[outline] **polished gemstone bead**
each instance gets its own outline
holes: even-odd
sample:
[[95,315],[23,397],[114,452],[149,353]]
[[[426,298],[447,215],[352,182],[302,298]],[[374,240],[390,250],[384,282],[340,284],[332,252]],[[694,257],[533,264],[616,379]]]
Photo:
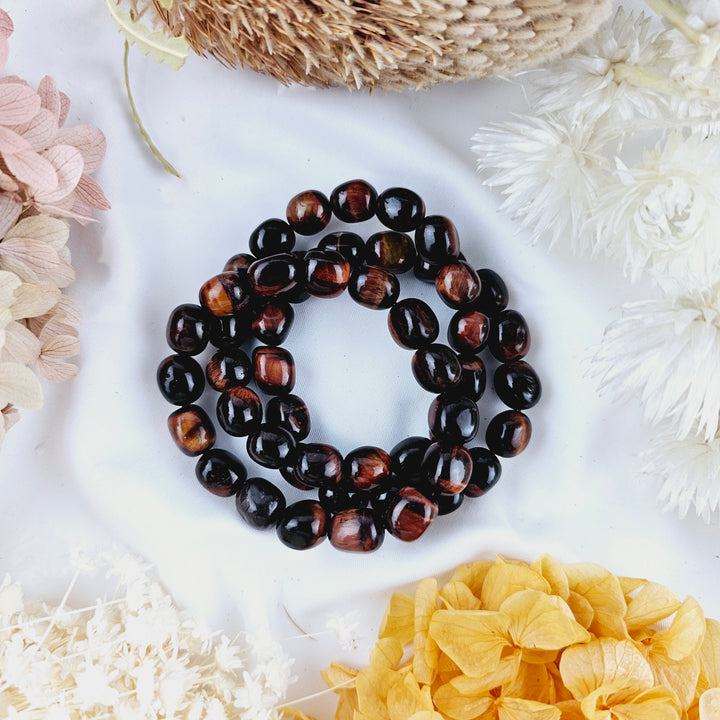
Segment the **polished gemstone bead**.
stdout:
[[425,215],[425,206],[423,200],[413,191],[398,187],[388,189],[381,193],[377,200],[377,217],[383,225],[395,231],[406,232],[414,230],[418,227]]
[[375,511],[370,508],[349,508],[336,513],[331,520],[328,535],[330,543],[338,550],[350,552],[370,552],[379,548],[382,544],[384,537],[384,530],[381,522]]
[[247,281],[250,291],[258,297],[271,297],[296,291],[298,285],[303,283],[305,270],[303,261],[296,255],[292,253],[282,253],[258,259],[247,270]]
[[420,385],[425,389],[431,392],[439,393],[457,386],[461,382],[462,368],[457,354],[450,348],[441,344],[432,344],[424,348],[419,349],[414,353],[412,363],[413,374]]
[[252,331],[251,324],[252,318],[249,305],[238,313],[229,316],[214,318],[210,330],[210,343],[217,348],[237,348],[252,337]]
[[229,452],[221,449],[213,448],[202,454],[195,467],[195,473],[198,480],[203,487],[217,496],[226,497],[234,495],[240,488],[247,478],[246,468],[238,458]]
[[399,280],[394,274],[380,267],[372,266],[359,268],[353,271],[348,287],[349,294],[355,301],[364,306],[373,309],[385,309],[391,307],[396,301],[399,296],[400,290]]
[[375,215],[377,200],[377,193],[371,185],[363,180],[351,180],[336,187],[331,194],[332,209],[336,217],[343,222],[352,223],[368,220]]
[[229,258],[224,267],[222,272],[234,272],[241,275],[246,275],[249,267],[257,258],[249,253],[239,253]]
[[402,273],[413,268],[416,257],[416,253],[413,241],[408,235],[395,231],[387,230],[371,235],[366,244],[366,264],[382,267],[395,273]]
[[427,529],[439,513],[437,505],[414,488],[410,487],[401,487],[393,499],[388,505],[385,517],[386,527],[392,535],[403,541],[413,541],[419,538]]
[[206,366],[206,376],[210,385],[217,391],[223,391],[231,387],[245,386],[251,381],[252,375],[250,359],[243,350],[230,348],[213,353]]
[[461,493],[450,494],[446,493],[437,493],[436,498],[436,503],[438,507],[438,515],[443,516],[451,513],[458,509],[464,500],[465,495]]
[[464,446],[450,443],[436,442],[429,447],[423,460],[423,469],[426,481],[433,487],[437,487],[440,492],[451,494],[462,492],[470,480],[473,464],[470,452]]
[[244,520],[254,527],[264,529],[275,525],[284,512],[286,504],[284,496],[278,487],[263,478],[254,477],[248,479],[239,490],[235,499],[237,511]]
[[423,301],[413,298],[407,298],[395,303],[388,312],[388,325],[391,335],[397,344],[408,349],[417,349],[428,346],[437,339],[439,332],[439,321],[433,310]]
[[325,509],[328,514],[332,514],[347,509],[352,506],[352,502],[349,491],[341,485],[325,485],[318,488],[318,500]]
[[290,352],[280,347],[256,347],[253,351],[252,355],[255,381],[260,389],[269,394],[274,395],[289,393],[293,389],[295,382],[295,364],[294,359]]
[[310,250],[305,254],[306,272],[306,289],[309,294],[316,297],[331,298],[339,296],[347,287],[350,275],[350,264],[341,254],[332,251]]
[[442,266],[438,263],[432,262],[425,259],[418,255],[415,262],[413,271],[416,278],[427,283],[434,284],[437,274]]
[[476,402],[470,398],[459,395],[454,391],[449,391],[438,395],[431,403],[428,415],[428,422],[431,435],[434,439],[459,443],[471,440],[477,433],[479,425],[479,412]]
[[201,305],[214,315],[218,317],[229,316],[240,311],[249,304],[251,298],[243,276],[234,272],[223,272],[211,278],[202,285],[199,295]]
[[298,477],[294,467],[281,467],[279,471],[282,477],[292,486],[303,491],[312,489],[313,486],[309,485],[301,480]]
[[389,486],[380,486],[369,492],[370,506],[377,512],[379,516],[384,517],[386,513],[388,505],[394,501],[400,488],[401,484],[398,485],[397,478],[393,478]]
[[296,195],[288,203],[286,212],[287,220],[295,232],[301,235],[312,235],[321,231],[326,227],[331,217],[331,203],[323,193],[315,190],[307,190]]
[[237,386],[228,388],[222,392],[217,401],[216,410],[218,420],[222,428],[230,435],[239,437],[248,435],[258,429],[262,420],[262,404],[257,394],[249,388]]
[[286,466],[295,448],[295,442],[291,433],[283,428],[267,424],[261,425],[259,429],[250,434],[247,439],[247,451],[250,458],[263,467],[275,469]]
[[306,252],[303,250],[296,250],[291,254],[295,257],[299,271],[298,278],[298,282],[295,288],[283,294],[283,298],[293,304],[300,304],[310,299],[310,295],[305,288],[305,258]]
[[504,310],[497,314],[492,323],[489,337],[488,346],[494,357],[503,362],[521,359],[529,351],[531,342],[530,333],[524,317],[519,313],[513,310]]
[[438,294],[445,304],[456,309],[472,303],[480,294],[480,281],[474,269],[466,263],[461,261],[457,261],[442,266],[436,275],[435,284]]
[[493,418],[488,425],[486,432],[486,443],[489,449],[501,457],[514,457],[524,450],[531,438],[531,424],[529,418],[521,412],[514,410],[509,410],[500,413]]
[[295,234],[292,228],[283,220],[276,218],[271,218],[261,223],[251,234],[249,240],[249,249],[256,258],[260,258],[282,253],[289,253],[293,250],[295,243]]
[[499,481],[501,474],[501,467],[500,462],[496,455],[486,448],[478,446],[474,447],[469,450],[473,463],[473,467],[469,483],[463,491],[463,494],[472,498],[481,496],[493,487]]
[[519,360],[500,365],[494,373],[494,388],[501,401],[511,408],[518,410],[528,409],[536,405],[541,398],[541,383],[534,369],[525,361]]
[[481,283],[481,288],[479,296],[475,303],[476,307],[490,317],[503,310],[507,307],[509,300],[509,295],[507,287],[505,283],[497,273],[490,269],[478,269],[477,273]]
[[328,520],[326,512],[318,501],[302,500],[288,506],[279,518],[277,525],[277,534],[282,543],[294,549],[303,550],[311,548],[319,544],[326,537]]
[[350,232],[341,231],[328,234],[318,244],[318,250],[338,252],[341,255],[349,262],[352,269],[358,267],[364,263],[365,255],[365,242],[358,234]]
[[467,397],[475,401],[479,401],[485,392],[487,376],[485,365],[482,359],[473,356],[469,357],[464,357],[460,356],[460,361],[462,369],[461,381],[455,389],[458,393]]
[[391,459],[389,454],[380,448],[372,446],[363,446],[352,451],[344,457],[343,474],[344,481],[351,490],[362,491],[369,491],[387,482],[390,476],[390,465]]
[[176,352],[191,355],[196,355],[203,351],[207,345],[210,337],[210,329],[213,317],[203,308],[194,304],[183,304],[176,307],[172,312],[169,318],[166,331],[166,340],[171,349]]
[[311,422],[309,413],[306,403],[298,395],[288,394],[273,397],[268,400],[265,411],[266,421],[270,424],[283,427],[292,433],[296,441],[304,440],[309,434],[311,427]]
[[449,343],[459,354],[474,354],[479,352],[487,345],[490,329],[490,320],[485,314],[474,308],[469,307],[458,310],[449,321],[447,335]]
[[425,217],[415,232],[415,241],[417,253],[426,260],[442,265],[446,265],[459,255],[460,245],[458,234],[454,225],[447,217],[436,215]]
[[295,468],[297,479],[312,487],[318,487],[322,485],[334,485],[340,483],[342,479],[342,456],[337,449],[327,444],[315,443],[298,444],[296,453]]
[[271,346],[278,346],[287,336],[294,320],[294,311],[289,302],[277,299],[265,304],[255,312],[251,325],[254,336],[261,342]]
[[392,474],[397,477],[399,482],[406,486],[423,476],[422,465],[424,455],[431,443],[429,438],[417,436],[411,436],[401,441],[393,447],[390,452],[391,462],[390,466]]
[[178,354],[167,357],[160,363],[156,375],[158,385],[162,395],[170,403],[181,406],[189,404],[200,398],[203,392],[205,383],[202,368],[191,356]]
[[215,444],[216,434],[212,421],[207,414],[201,407],[194,405],[189,405],[178,409],[171,414],[168,419],[168,427],[173,439],[183,453],[190,456],[197,456],[210,449]]

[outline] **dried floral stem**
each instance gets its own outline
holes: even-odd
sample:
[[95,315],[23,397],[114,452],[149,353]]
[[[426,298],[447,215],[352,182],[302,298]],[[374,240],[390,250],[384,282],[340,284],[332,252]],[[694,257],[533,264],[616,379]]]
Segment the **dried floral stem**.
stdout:
[[697,45],[701,43],[702,34],[691,27],[686,23],[687,14],[682,11],[675,6],[668,0],[644,0],[653,10],[666,19],[679,30],[682,32],[689,41]]
[[336,684],[331,687],[326,688],[320,691],[297,698],[289,702],[283,703],[283,705],[276,708],[276,709],[281,711],[282,707],[291,706],[319,697],[323,697],[337,689],[349,686],[355,682],[355,678],[351,678],[343,682]]

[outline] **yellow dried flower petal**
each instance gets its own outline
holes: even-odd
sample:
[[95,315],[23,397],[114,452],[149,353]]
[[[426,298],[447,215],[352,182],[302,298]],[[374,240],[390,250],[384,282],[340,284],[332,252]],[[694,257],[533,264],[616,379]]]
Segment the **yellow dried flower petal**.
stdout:
[[430,687],[426,685],[421,688],[412,673],[407,673],[401,680],[389,690],[387,702],[390,720],[403,720],[422,711],[434,712],[434,707],[430,692]]
[[550,590],[552,594],[560,596],[563,600],[567,601],[570,593],[568,579],[562,564],[550,555],[544,554],[534,563],[530,567],[544,577],[548,582],[550,586]]
[[550,593],[550,583],[540,574],[526,565],[509,563],[499,558],[487,573],[480,596],[483,608],[487,610],[499,610],[503,602],[510,596],[519,591],[531,589],[546,593]]
[[681,720],[681,709],[673,692],[665,687],[656,687],[646,690],[640,690],[629,681],[618,681],[599,688],[581,702],[582,711],[588,720],[606,720],[618,718],[618,720]]
[[451,581],[442,587],[439,594],[444,603],[447,608],[461,610],[476,610],[481,608],[481,603],[479,598],[474,595],[468,586],[461,582],[457,581]]
[[699,720],[720,720],[720,687],[716,687],[705,691],[701,696],[698,704]]
[[588,629],[592,623],[594,616],[594,611],[592,606],[586,598],[571,590],[567,599],[568,605],[578,623],[586,629]]
[[356,677],[355,684],[359,712],[365,714],[374,720],[390,720],[387,704],[388,693],[391,687],[399,681],[401,676],[398,672],[380,664],[371,664],[362,670]]
[[699,651],[702,644],[705,632],[705,617],[702,609],[694,598],[688,597],[679,608],[668,630],[656,633],[653,638],[651,654],[661,653],[671,660],[678,662]]
[[669,589],[657,583],[647,581],[628,602],[625,617],[626,626],[630,632],[653,624],[668,617],[678,610],[682,604],[680,598]]
[[452,720],[473,720],[487,712],[495,703],[495,699],[486,689],[476,694],[466,694],[462,692],[451,682],[438,688],[433,697],[434,703],[440,712]]
[[700,673],[700,661],[699,654],[694,654],[674,663],[663,656],[652,656],[650,662],[654,675],[656,684],[662,684],[674,691],[682,708],[687,710],[695,699],[697,686]]
[[546,704],[554,704],[557,700],[554,680],[547,666],[542,664],[533,664],[522,662],[515,677],[508,682],[503,684],[502,692],[504,696],[522,698],[531,700]]
[[434,680],[437,669],[439,654],[439,649],[437,643],[429,633],[429,628],[431,620],[438,607],[438,590],[437,581],[433,578],[427,578],[418,584],[415,595],[414,634],[414,642],[413,671],[419,682],[430,685]]
[[643,586],[648,581],[640,578],[634,578],[623,576],[618,576],[617,578],[623,592],[628,600],[632,594]]
[[441,651],[438,661],[438,665],[436,677],[436,684],[444,684],[457,677],[460,676],[464,677],[462,671],[456,663],[447,655]]
[[560,720],[561,715],[560,710],[553,706],[521,698],[503,697],[497,703],[498,720]]
[[370,665],[374,665],[383,668],[393,669],[397,667],[403,655],[403,647],[396,638],[384,638],[377,641],[370,655]]
[[357,693],[354,687],[351,689],[344,689],[336,691],[339,695],[338,702],[335,714],[335,720],[354,720],[359,710]]
[[356,669],[336,662],[332,662],[328,669],[321,672],[321,676],[330,690],[338,686],[342,686],[342,688],[352,688],[353,684],[351,682],[357,675],[359,671]]
[[293,707],[287,706],[279,709],[278,713],[281,720],[316,720],[312,717]]
[[703,692],[711,688],[720,687],[720,622],[713,619],[706,619],[706,630],[704,639],[700,650],[701,672],[698,681],[698,691]]
[[472,563],[459,566],[454,572],[450,579],[450,582],[461,582],[468,586],[473,594],[479,598],[488,572],[494,566],[494,561],[488,560],[481,560]]
[[412,642],[415,633],[414,622],[414,600],[409,596],[402,593],[393,593],[383,618],[379,632],[379,638],[393,637],[400,642],[403,647]]

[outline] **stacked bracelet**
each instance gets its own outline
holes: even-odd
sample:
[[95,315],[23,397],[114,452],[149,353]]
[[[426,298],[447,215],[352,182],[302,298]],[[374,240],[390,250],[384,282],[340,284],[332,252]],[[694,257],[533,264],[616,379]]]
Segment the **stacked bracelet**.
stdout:
[[[171,435],[184,454],[198,457],[195,476],[212,494],[235,498],[238,513],[255,528],[275,527],[281,542],[298,550],[313,547],[327,537],[338,550],[368,552],[381,546],[386,531],[405,542],[419,538],[437,516],[454,511],[466,497],[479,497],[497,483],[501,472],[498,456],[512,457],[526,448],[532,429],[524,410],[537,404],[542,390],[536,372],[523,359],[530,347],[530,333],[521,314],[508,308],[507,287],[492,269],[474,270],[461,255],[457,232],[450,219],[426,215],[423,200],[411,190],[393,187],[378,195],[366,181],[353,180],[336,187],[329,198],[314,189],[296,195],[287,206],[286,220],[269,219],[251,233],[248,252],[236,255],[200,288],[200,304],[183,304],[173,310],[167,325],[167,342],[175,353],[161,362],[156,375],[163,397],[180,408],[167,419]],[[306,403],[294,393],[296,363],[282,344],[294,321],[293,305],[314,297],[333,298],[346,290],[356,302],[371,309],[388,309],[388,327],[395,342],[414,352],[411,367],[418,384],[435,395],[428,412],[429,437],[408,437],[388,452],[373,446],[361,446],[344,456],[330,444],[306,442],[312,425]],[[232,453],[215,447],[215,425],[198,404],[207,382],[219,395],[215,406],[218,423],[228,435],[246,438],[247,456],[263,467],[277,470],[287,483],[315,496],[287,505],[280,487],[262,478],[248,478],[244,463]],[[441,300],[455,310],[447,330],[448,345],[438,343],[439,322],[431,307],[415,297],[400,300],[399,275],[411,269],[420,280],[434,283]],[[465,447],[479,431],[478,403],[486,387],[486,367],[479,355],[485,347],[501,363],[493,375],[496,394],[510,409],[493,417],[485,432],[486,447]],[[295,249],[296,234],[311,236],[325,229],[333,215],[346,224],[377,217],[387,229],[364,240],[353,232],[336,232],[323,236],[316,248],[303,252]],[[195,359],[210,344],[216,348],[203,369]],[[259,392],[248,387],[253,380]]]

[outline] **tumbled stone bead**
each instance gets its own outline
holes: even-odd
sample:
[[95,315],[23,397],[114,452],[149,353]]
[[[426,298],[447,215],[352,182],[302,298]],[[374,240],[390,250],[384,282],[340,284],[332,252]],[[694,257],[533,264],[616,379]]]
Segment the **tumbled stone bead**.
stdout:
[[475,401],[479,401],[485,392],[487,376],[485,365],[482,359],[475,357],[464,357],[460,356],[460,361],[462,369],[462,373],[460,382],[455,389],[458,393],[467,397]]
[[247,270],[247,281],[250,291],[257,296],[267,298],[289,293],[296,291],[298,285],[303,283],[305,270],[303,261],[296,255],[292,253],[282,253],[258,259]]
[[457,309],[476,300],[480,292],[480,281],[474,269],[465,262],[457,261],[442,266],[436,275],[435,282],[437,293],[445,304],[452,308]]
[[392,478],[390,485],[386,486],[380,486],[369,492],[370,506],[377,512],[380,517],[385,517],[388,506],[393,503],[401,486],[405,486],[405,482],[401,482],[396,478]]
[[312,487],[318,487],[322,485],[334,485],[340,483],[342,479],[342,456],[337,449],[327,444],[315,443],[301,444],[297,446],[295,465],[295,474],[300,481]]
[[415,232],[415,242],[418,255],[428,261],[442,265],[446,265],[459,255],[460,245],[458,234],[454,225],[447,217],[436,215],[425,217]]
[[331,520],[328,535],[330,543],[338,550],[349,552],[371,552],[381,547],[384,537],[384,529],[375,511],[369,508],[349,508],[336,513]]
[[512,409],[521,410],[531,408],[539,402],[541,395],[541,383],[535,371],[527,362],[520,360],[500,365],[496,370],[494,376],[494,388],[500,400]]
[[397,344],[408,349],[417,349],[428,346],[437,339],[439,332],[439,320],[428,304],[416,298],[407,298],[397,302],[389,309],[387,322],[390,333]]
[[172,438],[183,453],[190,456],[197,456],[210,449],[215,444],[216,434],[212,421],[207,414],[200,406],[190,405],[178,409],[171,414],[168,419],[168,425]]
[[318,249],[325,251],[333,251],[339,253],[349,262],[352,269],[358,267],[364,263],[365,255],[365,242],[360,236],[355,233],[343,231],[339,231],[326,235],[318,244]]
[[529,418],[521,412],[514,410],[509,410],[500,413],[493,418],[488,425],[486,432],[486,444],[489,449],[501,457],[514,457],[525,449],[531,437],[531,424]]
[[445,493],[437,493],[435,500],[438,507],[438,515],[443,516],[451,513],[458,509],[463,503],[465,495],[462,493],[451,494]]
[[420,385],[425,389],[431,392],[439,393],[457,386],[460,382],[462,374],[462,368],[457,354],[450,348],[444,345],[435,343],[417,350],[413,355],[412,364],[413,374]]
[[304,482],[298,477],[294,467],[281,467],[279,471],[282,477],[292,486],[303,491],[312,489],[314,487]]
[[478,446],[474,447],[469,450],[473,463],[473,467],[469,483],[463,491],[463,494],[472,498],[482,496],[495,485],[499,480],[501,476],[501,467],[500,462],[496,455],[486,448]]
[[427,529],[437,516],[438,512],[437,505],[414,488],[410,487],[401,487],[386,509],[385,520],[386,528],[394,536],[403,541],[413,541],[419,538]]
[[391,459],[389,454],[380,448],[372,446],[362,446],[352,451],[345,457],[343,467],[343,479],[346,484],[356,491],[369,491],[386,482],[390,475],[390,465]]
[[341,485],[324,485],[318,488],[318,500],[325,509],[329,515],[352,507],[352,502],[349,491]]
[[336,217],[343,222],[352,223],[364,221],[373,217],[375,213],[377,200],[377,193],[371,185],[363,180],[351,180],[336,187],[331,194],[332,209]]
[[234,272],[240,275],[246,275],[249,267],[257,258],[249,253],[239,253],[228,259],[223,268],[223,272]]
[[306,402],[296,395],[289,394],[272,397],[268,400],[265,411],[266,421],[270,424],[283,427],[289,430],[297,441],[305,439],[309,435],[311,427],[311,421]]
[[478,269],[477,273],[481,283],[481,288],[479,296],[475,302],[475,306],[487,315],[492,317],[497,313],[503,310],[507,307],[509,300],[509,295],[507,287],[505,283],[499,275],[493,270],[485,268],[486,269]]
[[246,386],[252,378],[251,363],[246,353],[239,349],[229,349],[221,350],[213,354],[208,361],[205,372],[209,383],[214,389],[221,392],[231,387]]
[[332,251],[310,250],[305,254],[306,272],[306,290],[312,296],[324,298],[331,298],[339,296],[347,287],[350,275],[350,264],[343,256]]
[[397,443],[390,451],[391,462],[390,466],[392,474],[397,477],[399,482],[403,485],[409,485],[423,475],[422,466],[424,455],[431,443],[429,437],[411,436]]
[[183,304],[176,307],[172,312],[169,318],[166,330],[166,340],[171,349],[178,353],[196,355],[203,351],[207,345],[210,337],[210,329],[213,317],[204,308],[194,304]]
[[488,346],[493,356],[502,362],[506,362],[520,359],[526,355],[530,348],[531,341],[529,329],[523,316],[515,310],[504,310],[497,314],[492,323],[488,342]]
[[390,307],[396,302],[400,292],[400,286],[398,278],[392,273],[380,267],[372,266],[355,269],[351,275],[348,287],[348,292],[353,299],[360,304],[371,309],[385,309]]
[[159,365],[156,375],[158,386],[164,398],[172,404],[181,406],[190,404],[202,396],[204,388],[204,378],[202,367],[190,356],[177,354],[165,358]]
[[290,304],[282,300],[274,300],[264,305],[255,312],[251,325],[254,336],[261,342],[271,346],[276,346],[282,343],[287,336],[294,320],[294,310]]
[[274,526],[285,510],[286,502],[283,493],[272,483],[262,478],[255,477],[247,479],[238,492],[235,501],[237,510],[241,517],[252,526],[262,529]]
[[464,308],[457,311],[449,321],[447,335],[450,344],[459,354],[474,354],[480,352],[487,343],[490,331],[490,320],[485,314],[475,308]]
[[429,261],[418,255],[415,262],[413,271],[416,278],[423,282],[434,284],[437,274],[442,266],[441,264]]
[[254,229],[249,238],[249,249],[256,258],[260,258],[282,253],[289,253],[293,250],[295,243],[295,234],[292,228],[283,219],[271,218],[263,222]]
[[214,315],[218,317],[229,316],[240,311],[249,304],[251,298],[242,276],[233,272],[223,272],[211,278],[202,285],[199,295],[201,305]]
[[238,458],[226,450],[213,448],[202,454],[195,467],[196,477],[202,486],[210,492],[221,497],[230,497],[238,491],[247,478],[246,468]]
[[403,273],[413,268],[416,257],[416,251],[412,239],[406,234],[389,230],[376,233],[370,236],[366,243],[366,264],[378,266],[395,273]]
[[269,394],[274,395],[288,393],[293,389],[295,382],[295,361],[290,352],[280,347],[256,347],[253,351],[252,355],[255,381],[260,389]]
[[250,306],[246,306],[241,312],[228,316],[214,318],[210,329],[210,344],[220,349],[238,348],[245,342],[252,337],[252,331],[251,324],[252,318]]
[[416,229],[424,218],[425,212],[425,206],[421,197],[414,192],[405,188],[396,187],[387,189],[378,196],[376,214],[381,223],[392,230],[403,232],[408,232]]
[[331,217],[331,204],[327,197],[321,192],[314,190],[307,190],[296,195],[288,202],[286,213],[288,222],[296,233],[306,236],[318,233],[326,227]]
[[470,480],[473,465],[470,453],[463,445],[440,442],[436,442],[429,446],[423,460],[423,469],[426,481],[441,492],[451,494],[462,492]]
[[439,394],[432,402],[428,414],[428,421],[431,437],[437,440],[454,442],[458,443],[470,441],[477,433],[479,425],[479,413],[476,401],[452,391]]
[[282,298],[293,304],[300,304],[310,299],[310,295],[305,288],[305,259],[306,251],[299,250],[295,250],[292,254],[295,258],[299,272],[297,285],[291,290],[283,294]]
[[217,401],[216,410],[218,420],[222,428],[230,435],[237,437],[245,436],[259,428],[262,420],[262,404],[257,394],[251,389],[244,387],[229,387],[222,392]]
[[302,500],[288,506],[279,518],[277,525],[277,534],[281,542],[287,546],[299,550],[304,550],[314,547],[325,539],[327,531],[327,514],[319,502],[310,500]]
[[295,448],[295,442],[291,433],[283,428],[267,424],[260,425],[259,429],[250,434],[247,439],[247,451],[250,458],[263,467],[274,469],[286,466]]

